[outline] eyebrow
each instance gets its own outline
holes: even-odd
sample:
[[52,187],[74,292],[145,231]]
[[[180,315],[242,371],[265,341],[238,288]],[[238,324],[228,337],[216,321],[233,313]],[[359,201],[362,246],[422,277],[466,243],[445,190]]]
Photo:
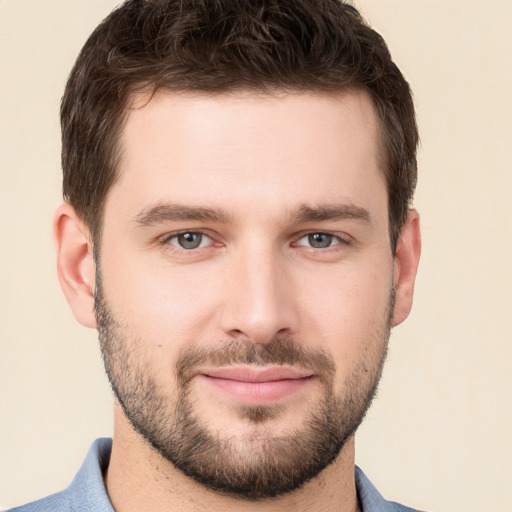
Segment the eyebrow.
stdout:
[[[221,208],[213,208],[197,206],[186,206],[173,203],[159,203],[144,209],[136,215],[135,220],[140,226],[150,226],[156,224],[175,221],[208,221],[224,224],[233,223],[233,217]],[[370,213],[364,208],[350,204],[342,205],[323,205],[315,206],[303,205],[298,208],[291,216],[296,223],[300,223],[345,220],[354,220],[366,222],[370,222]]]
[[211,221],[221,223],[227,223],[231,220],[231,216],[226,211],[217,208],[199,207],[192,207],[170,203],[160,203],[144,209],[136,215],[135,219],[138,224],[142,226],[148,226],[161,223],[173,221]]
[[299,208],[295,217],[298,223],[317,222],[333,220],[355,220],[369,223],[371,219],[369,211],[365,208],[350,204],[346,204],[344,205],[320,205],[316,207],[312,207],[307,205],[303,205]]

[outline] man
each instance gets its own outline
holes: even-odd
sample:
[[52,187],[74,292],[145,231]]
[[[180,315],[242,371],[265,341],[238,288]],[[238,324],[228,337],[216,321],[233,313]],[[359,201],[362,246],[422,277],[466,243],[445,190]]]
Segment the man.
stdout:
[[400,511],[411,509],[385,501],[354,463],[354,435],[374,396],[385,358],[390,329],[404,320],[410,311],[420,248],[419,216],[410,206],[416,180],[417,129],[410,90],[379,35],[369,28],[354,8],[337,0],[209,0],[129,0],[112,13],[88,39],[70,76],[62,104],[64,203],[56,212],[54,226],[60,284],[79,323],[98,330],[105,367],[116,398],[113,440],[97,440],[68,490],[15,510],[168,511]]

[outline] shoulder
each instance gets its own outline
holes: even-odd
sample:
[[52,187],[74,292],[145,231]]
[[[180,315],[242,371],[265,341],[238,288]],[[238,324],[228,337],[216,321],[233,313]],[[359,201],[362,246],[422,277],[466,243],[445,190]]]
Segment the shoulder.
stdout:
[[73,510],[66,495],[67,493],[63,491],[25,505],[11,509],[5,512],[67,512]]
[[94,511],[103,512],[114,512],[106,491],[103,481],[103,474],[109,462],[112,440],[105,438],[94,441],[80,469],[71,483],[65,490],[25,505],[11,509],[5,512],[90,512]]
[[423,512],[406,506],[405,506],[395,502],[387,502],[390,506],[390,512]]

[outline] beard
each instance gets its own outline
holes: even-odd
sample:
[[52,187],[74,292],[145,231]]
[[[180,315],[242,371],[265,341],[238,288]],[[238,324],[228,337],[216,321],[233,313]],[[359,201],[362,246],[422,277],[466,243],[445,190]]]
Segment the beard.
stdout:
[[[263,346],[248,340],[232,340],[216,343],[215,348],[192,345],[181,352],[175,364],[176,393],[162,387],[151,370],[151,364],[144,347],[148,345],[141,337],[129,336],[129,327],[114,317],[104,295],[98,272],[95,307],[101,351],[108,377],[116,398],[135,431],[175,468],[210,490],[246,500],[259,500],[276,497],[297,489],[319,474],[337,458],[346,442],[356,431],[373,400],[386,356],[393,308],[393,292],[390,297],[385,314],[378,325],[360,347],[361,359],[344,382],[340,392],[335,392],[336,365],[332,357],[323,351],[308,349],[293,339],[276,337]],[[212,367],[244,364],[264,366],[283,365],[311,370],[319,379],[322,395],[308,411],[302,426],[277,435],[269,425],[287,406],[276,404],[255,406],[241,405],[234,407],[235,414],[250,427],[245,434],[225,435],[212,429],[207,419],[198,416],[192,389],[195,370],[205,363]]]

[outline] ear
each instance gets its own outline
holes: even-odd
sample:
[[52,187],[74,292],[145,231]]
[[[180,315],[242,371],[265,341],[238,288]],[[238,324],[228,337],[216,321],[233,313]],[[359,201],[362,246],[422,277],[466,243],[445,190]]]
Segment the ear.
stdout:
[[419,215],[416,210],[410,209],[408,215],[407,220],[401,231],[398,241],[394,261],[394,278],[395,302],[392,320],[393,327],[399,324],[405,320],[409,314],[412,306],[415,279],[419,261],[421,249],[421,235],[420,230]]
[[92,240],[88,229],[80,219],[73,208],[69,204],[63,203],[55,212],[53,224],[53,235],[57,258],[57,271],[61,287],[75,317],[82,325],[92,328],[96,328],[96,321],[94,307],[95,274],[96,270],[94,261]]

